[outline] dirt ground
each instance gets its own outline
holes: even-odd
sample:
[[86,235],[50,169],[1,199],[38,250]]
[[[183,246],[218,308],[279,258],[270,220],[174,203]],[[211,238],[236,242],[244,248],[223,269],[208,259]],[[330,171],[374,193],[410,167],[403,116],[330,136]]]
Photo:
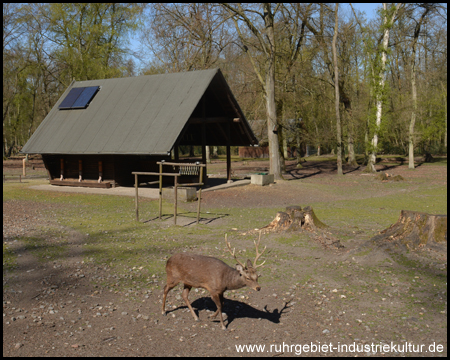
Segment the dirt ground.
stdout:
[[[362,246],[361,240],[368,237],[363,233],[346,228],[347,233],[354,233],[344,243],[345,249],[279,243],[271,254],[272,267],[261,270],[260,292],[247,289],[225,292],[224,320],[228,330],[222,332],[219,321],[206,318],[215,311],[215,305],[203,289],[191,290],[190,299],[200,318],[199,322],[194,321],[181,296],[180,286],[168,295],[167,316],[161,316],[162,290],[155,291],[134,287],[131,275],[129,289],[116,291],[97,285],[103,281],[113,282],[117,275],[107,263],[101,266],[90,263],[84,247],[86,236],[71,229],[62,228],[52,215],[52,207],[27,201],[3,201],[3,242],[18,255],[18,268],[3,271],[3,356],[291,356],[300,354],[310,356],[447,356],[447,291],[437,290],[426,280],[434,276],[447,278],[446,256],[424,257],[423,266],[409,267],[387,252]],[[283,206],[329,200],[339,202],[339,193],[330,200],[330,194],[314,193],[293,193],[290,181],[271,187],[270,196],[264,187],[246,186],[203,193],[202,208]],[[18,237],[42,232],[45,227],[57,228],[69,234],[69,251],[63,260],[43,262],[36,259]],[[299,171],[291,161],[288,165],[287,180],[312,177],[327,182],[336,171],[333,163],[307,162]],[[235,176],[267,170],[265,162],[253,163],[233,163]],[[412,176],[405,168],[379,164],[376,168],[385,170],[395,175],[423,177],[431,168],[419,167]],[[431,170],[436,174],[435,181],[446,182],[447,171],[445,166],[437,166]],[[163,287],[166,282],[164,274],[151,274],[149,283]],[[4,162],[4,172],[20,169],[21,163]],[[236,347],[241,345],[262,345],[265,349],[245,348],[241,353]],[[344,173],[361,175],[362,169],[345,167]],[[49,235],[47,246],[58,246],[59,238]],[[287,252],[292,259],[277,258],[277,250]],[[265,240],[274,244],[277,234],[267,234]],[[34,171],[42,171],[42,164],[36,161]]]

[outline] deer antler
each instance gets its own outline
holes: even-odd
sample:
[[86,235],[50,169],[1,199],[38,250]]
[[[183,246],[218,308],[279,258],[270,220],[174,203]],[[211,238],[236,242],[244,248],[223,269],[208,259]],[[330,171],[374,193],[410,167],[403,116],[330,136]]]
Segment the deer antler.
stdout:
[[232,251],[231,248],[231,246],[229,242],[227,240],[227,234],[225,234],[225,242],[227,246],[229,251],[234,258],[238,263],[239,264],[245,269],[247,267],[243,264],[236,258],[235,253],[235,249],[234,247]]
[[259,252],[258,248],[260,243],[261,237],[261,230],[259,233],[259,239],[257,244],[255,240],[254,242],[256,249],[256,257],[254,261],[253,266],[256,270],[256,268],[262,266],[265,262],[267,260],[264,260],[264,262],[258,265],[256,263],[259,258],[263,255],[266,249],[266,245],[262,253],[259,253]]

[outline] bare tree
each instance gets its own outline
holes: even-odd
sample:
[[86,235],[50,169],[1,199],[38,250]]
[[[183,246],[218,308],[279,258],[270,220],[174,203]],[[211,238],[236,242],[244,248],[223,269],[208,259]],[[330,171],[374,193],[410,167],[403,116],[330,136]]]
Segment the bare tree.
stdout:
[[335,88],[335,103],[336,121],[337,143],[337,175],[343,175],[342,166],[342,146],[341,123],[340,118],[339,83],[339,77],[338,62],[337,57],[336,44],[338,33],[338,8],[339,4],[336,2],[335,9],[335,24],[333,37],[332,44],[333,60],[334,64]]
[[420,6],[423,10],[423,11],[415,25],[413,38],[411,46],[411,58],[410,62],[411,78],[411,85],[412,107],[411,118],[409,128],[409,154],[408,169],[415,169],[414,158],[414,129],[416,121],[417,111],[417,98],[416,75],[416,57],[417,45],[422,26],[427,16],[431,12],[435,9],[435,4],[425,3]]
[[376,172],[375,166],[378,143],[378,135],[381,124],[383,100],[383,94],[385,86],[386,74],[387,51],[388,49],[390,29],[391,29],[396,19],[398,11],[404,4],[399,3],[388,10],[387,3],[383,3],[383,34],[381,50],[381,62],[379,68],[379,72],[377,75],[377,79],[375,95],[376,109],[376,114],[375,131],[371,143],[372,147],[372,151],[369,157],[366,172]]
[[[331,79],[324,81],[333,87],[338,86],[339,96],[339,100],[344,106],[346,117],[350,126],[347,127],[348,135],[349,164],[356,166],[357,164],[354,153],[353,124],[350,124],[353,118],[352,109],[352,97],[350,87],[346,83],[350,77],[344,73],[338,77],[339,81],[336,85],[335,80],[335,62],[333,57],[332,44],[328,39],[332,36],[328,33],[332,30],[331,23],[331,15],[333,11],[327,4],[320,4],[318,10],[318,18],[313,18],[313,14],[315,7],[304,8],[303,15],[303,19],[308,29],[313,35],[320,49],[321,57]],[[351,39],[342,37],[341,41],[343,49],[346,45],[345,43]],[[341,136],[341,140],[339,146],[341,146],[341,154],[343,145],[342,136],[342,130],[340,130]],[[348,24],[347,28],[352,28],[351,24]],[[332,54],[330,55],[330,48]]]
[[[248,8],[244,9],[240,3],[236,5],[231,5],[225,3],[221,5],[228,10],[234,22],[237,33],[242,44],[242,48],[249,57],[255,72],[263,88],[266,101],[267,125],[269,148],[270,172],[274,174],[274,179],[282,179],[279,149],[277,113],[276,109],[275,94],[275,61],[276,49],[274,23],[274,19],[277,12],[279,10],[280,4],[273,7],[271,3],[265,3],[260,6],[261,10],[254,8]],[[249,51],[249,46],[254,47],[255,42],[264,56],[264,74],[256,64],[254,56]],[[252,43],[241,28],[241,23],[253,34]],[[263,24],[258,23],[258,19],[263,19]]]
[[184,3],[180,4],[156,3],[151,6],[151,15],[141,37],[144,47],[151,51],[165,71],[174,72],[198,70],[211,68],[219,61],[223,50],[229,45],[232,40],[225,25],[227,18],[223,16],[223,8],[207,3]]

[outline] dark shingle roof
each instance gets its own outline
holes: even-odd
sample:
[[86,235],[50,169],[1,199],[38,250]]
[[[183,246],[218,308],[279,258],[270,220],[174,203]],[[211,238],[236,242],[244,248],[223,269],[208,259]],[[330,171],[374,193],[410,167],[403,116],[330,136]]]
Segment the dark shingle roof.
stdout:
[[[60,154],[165,154],[170,151],[202,97],[214,79],[214,83],[220,83],[221,91],[228,91],[230,100],[235,101],[219,69],[179,73],[112,79],[80,81],[71,84],[23,148],[21,153]],[[84,109],[61,110],[57,108],[73,87],[101,86],[101,90],[95,96],[88,107]],[[243,121],[246,131],[245,146],[257,142],[242,112],[236,102],[232,107]]]

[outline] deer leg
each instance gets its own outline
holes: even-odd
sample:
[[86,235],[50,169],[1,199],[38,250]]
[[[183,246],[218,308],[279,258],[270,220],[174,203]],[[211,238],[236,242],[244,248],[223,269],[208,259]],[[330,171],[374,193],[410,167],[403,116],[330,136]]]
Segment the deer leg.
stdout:
[[[219,298],[221,303],[221,308],[223,308],[224,300],[224,298],[223,294],[219,294]],[[219,308],[217,308],[216,312],[210,316],[208,317],[212,318],[215,318],[217,316],[219,312]]]
[[227,330],[223,322],[222,312],[223,294],[216,294],[212,295],[211,293],[211,297],[212,299],[215,303],[217,307],[217,311],[216,312],[212,317],[217,316],[218,313],[222,327],[223,330]]
[[164,290],[164,292],[162,306],[162,314],[165,315],[166,315],[165,306],[166,297],[169,291],[179,283],[173,283],[175,282],[169,283],[169,282],[165,285]]
[[195,313],[188,299],[188,295],[192,287],[188,285],[184,284],[184,289],[182,293],[182,296],[191,312],[193,316],[195,321],[199,321],[199,319],[197,315]]

